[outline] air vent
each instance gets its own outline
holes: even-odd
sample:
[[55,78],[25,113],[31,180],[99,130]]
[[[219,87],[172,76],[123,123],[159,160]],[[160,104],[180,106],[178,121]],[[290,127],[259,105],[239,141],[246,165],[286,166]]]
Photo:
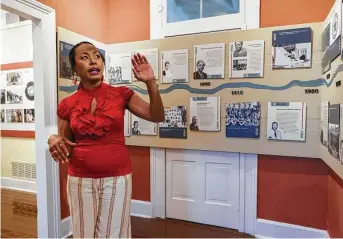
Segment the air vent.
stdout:
[[34,181],[36,180],[36,165],[31,163],[21,162],[16,161],[12,161],[12,176],[15,178]]

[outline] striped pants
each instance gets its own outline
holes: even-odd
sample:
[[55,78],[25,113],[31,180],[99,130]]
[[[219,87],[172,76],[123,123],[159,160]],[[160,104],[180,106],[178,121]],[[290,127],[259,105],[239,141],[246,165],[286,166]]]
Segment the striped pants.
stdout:
[[131,238],[130,204],[131,203],[132,185],[132,181],[131,174],[123,176],[96,179],[88,178],[83,178],[68,176],[67,188],[70,211],[72,219],[73,231],[73,238]]

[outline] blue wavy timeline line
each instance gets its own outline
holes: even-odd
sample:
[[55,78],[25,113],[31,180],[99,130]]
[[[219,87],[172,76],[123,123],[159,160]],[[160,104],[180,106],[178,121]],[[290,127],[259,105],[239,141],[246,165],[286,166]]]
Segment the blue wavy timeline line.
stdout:
[[[289,89],[296,86],[301,87],[316,87],[325,86],[330,87],[332,83],[333,83],[339,72],[343,72],[343,65],[342,63],[333,74],[329,82],[323,78],[319,78],[314,80],[300,81],[302,80],[294,80],[285,85],[281,86],[271,86],[260,84],[253,83],[249,82],[230,82],[222,84],[214,88],[210,89],[201,89],[192,87],[187,84],[174,84],[164,89],[159,90],[160,94],[167,94],[173,91],[178,90],[185,90],[190,93],[197,94],[206,94],[211,95],[216,93],[225,89],[234,88],[249,88],[254,89],[265,90],[280,91]],[[64,92],[71,93],[77,90],[78,86],[76,84],[71,86],[60,86],[59,90]],[[147,90],[132,84],[129,88],[136,92],[146,95],[149,94]]]

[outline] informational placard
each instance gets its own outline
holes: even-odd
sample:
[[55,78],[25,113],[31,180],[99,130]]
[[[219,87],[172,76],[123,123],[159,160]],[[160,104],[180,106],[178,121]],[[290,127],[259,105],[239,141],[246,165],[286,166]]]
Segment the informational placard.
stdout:
[[159,124],[159,137],[162,138],[175,138],[186,139],[187,137],[187,121],[186,106],[173,106],[175,107],[165,108],[165,120],[164,122]]
[[34,91],[34,79],[33,68],[23,68],[25,69],[20,69],[4,71],[1,71],[0,75],[1,83],[1,123],[3,123],[1,126],[2,129],[11,130],[34,130],[35,128]]
[[263,77],[264,73],[264,40],[257,40],[253,41],[248,41],[230,42],[230,55],[231,65],[230,78],[254,78]]
[[267,138],[270,140],[300,141],[305,141],[306,137],[306,104],[302,102],[268,102],[268,109],[267,132]]
[[343,104],[340,104],[340,146],[339,144],[340,148],[340,160],[342,166],[343,164]]
[[195,45],[194,48],[194,69],[193,78],[198,80],[209,79],[224,79],[225,59],[225,43],[219,43],[215,44]]
[[59,57],[60,55],[59,64],[59,77],[61,78],[68,79],[72,80],[73,73],[71,67],[69,59],[69,54],[74,45],[61,41],[59,43],[60,45],[59,50],[60,52]]
[[132,120],[131,131],[132,135],[157,135],[157,130],[158,126],[157,123],[151,122],[140,118],[133,114],[132,115]]
[[323,102],[321,102],[321,130],[320,139],[322,144],[327,147],[328,145],[328,112],[329,102],[327,101]]
[[191,121],[189,127],[190,131],[220,131],[220,97],[190,97],[190,115]]
[[330,44],[330,32],[331,28],[329,23],[324,29],[323,33],[322,34],[322,52],[323,50],[322,57],[322,72],[323,74],[330,70],[331,68],[331,63]]
[[275,69],[298,68],[306,68],[311,67],[312,51],[312,32],[311,28],[298,28],[294,29],[273,31],[272,36],[272,68]]
[[131,112],[130,114],[129,110],[125,110],[124,119],[124,136],[127,137],[131,136],[130,122],[130,118]]
[[108,58],[107,67],[107,79],[110,85],[123,84],[127,84],[131,83],[132,79],[132,71],[131,54],[129,53],[123,53],[121,54],[110,54]]
[[340,135],[340,104],[333,104],[329,106],[329,122],[328,141],[328,150],[331,155],[339,160],[339,155]]
[[341,32],[342,22],[341,24],[342,18],[342,0],[336,0],[334,5],[331,10],[325,22],[326,24],[324,25],[329,26],[330,26],[330,60],[332,61],[341,54]]
[[260,128],[261,108],[259,102],[241,102],[239,103],[230,103],[226,104],[226,137],[247,138],[260,138]]
[[[145,56],[151,66],[154,73],[155,78],[158,79],[159,75],[158,72],[159,67],[157,66],[159,65],[158,62],[158,49],[156,48],[152,48],[154,49],[142,49],[132,52],[132,55],[135,54],[139,53]],[[136,80],[135,78],[134,80]]]
[[162,51],[161,54],[161,68],[162,70],[161,75],[162,83],[184,83],[189,81],[188,78],[189,74],[188,69],[189,69],[188,64],[188,49],[182,49],[180,50]]

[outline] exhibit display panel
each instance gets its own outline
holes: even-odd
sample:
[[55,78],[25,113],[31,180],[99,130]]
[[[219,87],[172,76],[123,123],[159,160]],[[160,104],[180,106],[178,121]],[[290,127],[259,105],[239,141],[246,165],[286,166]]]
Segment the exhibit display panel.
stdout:
[[[330,122],[322,114],[329,116],[329,104],[332,100],[337,104],[343,101],[335,84],[343,69],[340,56],[330,63],[330,79],[322,75],[323,37],[324,23],[307,24],[242,31],[215,33],[145,41],[106,45],[61,28],[58,29],[58,39],[61,47],[61,42],[72,45],[85,40],[92,41],[109,60],[113,56],[127,56],[136,52],[143,52],[153,48],[153,64],[161,67],[155,72],[167,115],[165,122],[147,127],[144,133],[135,130],[133,123],[139,121],[129,113],[125,116],[126,122],[126,144],[136,146],[234,152],[316,158],[323,158],[338,174],[342,175],[342,163],[330,154],[323,141],[330,141],[329,133],[323,134],[323,130],[329,129]],[[305,29],[308,37],[308,29],[310,29],[312,38],[311,47],[310,67],[299,68],[296,63],[293,68],[273,69],[273,35],[274,31],[293,32],[292,29]],[[233,57],[245,58],[241,48],[237,49],[237,42],[254,42],[264,43],[263,57],[259,55],[255,60],[264,61],[263,74],[256,74],[256,78],[249,75],[238,78],[231,78]],[[195,72],[195,46],[207,46],[207,52],[202,54],[204,65],[221,65],[224,60],[224,79],[200,79]],[[167,70],[183,69],[181,75],[185,73],[185,56],[187,56],[188,80],[176,81],[163,79],[165,52],[174,52],[173,64],[181,64],[180,67],[172,67]],[[77,90],[78,80],[69,75],[62,77],[63,70],[59,69],[59,101]],[[191,99],[199,99],[198,106],[204,105],[209,97],[217,97],[219,106],[218,114],[213,110],[217,107],[213,102],[211,108],[202,108],[200,116],[196,123],[203,122],[212,127],[204,131],[198,126],[194,126],[194,107]],[[126,86],[133,90],[144,99],[149,101],[147,89],[144,83],[132,79],[131,83],[125,84],[121,82],[120,86]],[[299,55],[303,53],[296,43],[293,47],[285,47],[285,56],[296,62],[303,61],[307,63],[309,58]],[[271,133],[275,125],[289,136],[283,138]],[[111,85],[108,75],[113,72],[107,71],[112,65],[112,61],[106,68],[105,82]],[[64,53],[59,48],[59,68],[62,64]],[[224,44],[226,56],[220,57]],[[273,110],[272,105],[280,108]],[[198,70],[205,70],[199,65]]]
[[343,77],[343,64],[342,60],[343,54],[341,54],[342,22],[341,24],[342,4],[341,0],[337,0],[328,15],[322,26],[321,32],[322,36],[322,67],[323,73],[322,78],[326,87],[322,87],[320,97],[321,95],[322,113],[323,125],[322,127],[323,131],[320,136],[319,142],[324,142],[319,144],[320,158],[338,175],[343,179],[343,130],[343,116],[342,112],[343,96],[343,90],[341,81]]
[[[111,54],[133,52],[142,49],[149,49],[158,48],[160,52],[183,49],[188,49],[188,61],[189,83],[162,84],[158,79],[159,88],[165,107],[186,106],[187,120],[187,137],[177,138],[152,137],[146,136],[127,138],[127,144],[154,147],[190,149],[265,154],[283,155],[319,158],[318,141],[320,133],[320,94],[308,94],[305,90],[321,90],[324,86],[321,77],[321,23],[309,24],[243,31],[239,31],[205,34],[190,36],[183,36],[172,38],[108,45],[107,52]],[[277,30],[302,28],[311,27],[312,39],[312,57],[311,68],[295,69],[272,69],[272,33]],[[306,106],[306,140],[301,142],[293,141],[273,141],[266,139],[268,102],[303,102]],[[230,43],[256,41],[264,42],[264,62],[263,77],[259,76],[246,78],[230,79],[231,69]],[[226,137],[226,105],[232,103],[239,103],[242,102],[260,102],[260,132],[259,137],[252,138]],[[189,130],[192,119],[190,108],[190,97],[220,97],[220,131],[205,131]],[[195,46],[216,46],[225,43],[224,79],[195,79]],[[213,51],[209,50],[201,56],[205,56],[205,66],[211,64],[221,65],[220,49],[213,47]],[[148,100],[148,95],[144,83],[135,82],[127,85],[145,99]]]

